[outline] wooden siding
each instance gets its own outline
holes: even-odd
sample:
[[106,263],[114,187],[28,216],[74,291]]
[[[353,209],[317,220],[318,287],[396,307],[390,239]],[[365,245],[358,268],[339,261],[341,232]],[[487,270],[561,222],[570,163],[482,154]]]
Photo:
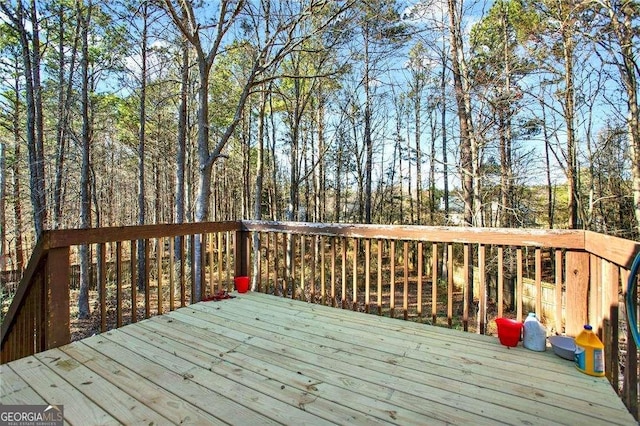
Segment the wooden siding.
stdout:
[[199,303],[0,366],[1,404],[63,404],[68,423],[93,424],[207,423],[251,424],[514,424],[636,424],[605,378],[596,378],[579,373],[570,362],[556,357],[550,350],[541,354],[519,347],[509,349],[499,344],[496,338],[365,314],[256,293],[248,293],[229,300]]

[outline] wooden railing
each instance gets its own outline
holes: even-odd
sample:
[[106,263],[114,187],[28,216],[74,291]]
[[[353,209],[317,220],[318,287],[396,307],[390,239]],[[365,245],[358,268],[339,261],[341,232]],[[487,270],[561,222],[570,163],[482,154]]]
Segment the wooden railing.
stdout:
[[[627,329],[619,327],[625,322],[623,295],[634,255],[640,250],[640,243],[586,231],[335,224],[283,223],[245,221],[59,231],[47,231],[39,241],[2,326],[2,363],[70,342],[72,338],[70,326],[76,322],[76,289],[70,288],[80,247],[88,246],[95,272],[92,294],[97,303],[92,311],[100,332],[180,307],[221,291],[233,289],[233,276],[251,275],[253,290],[324,304],[488,334],[495,332],[494,317],[507,316],[521,320],[527,311],[535,311],[551,333],[577,335],[585,323],[593,325],[606,346],[607,376],[632,413],[638,416],[638,352]],[[144,289],[137,290],[138,275],[143,274]],[[141,255],[145,261],[142,271],[136,266]],[[200,295],[194,292],[200,282]]]

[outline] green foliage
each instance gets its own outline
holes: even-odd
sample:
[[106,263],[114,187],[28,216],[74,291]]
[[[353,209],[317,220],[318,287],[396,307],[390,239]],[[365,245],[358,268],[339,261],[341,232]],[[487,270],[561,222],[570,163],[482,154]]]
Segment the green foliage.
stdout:
[[485,17],[471,29],[470,41],[473,52],[471,67],[477,82],[487,84],[495,84],[498,76],[504,71],[505,60],[509,60],[509,67],[513,75],[523,76],[534,69],[534,65],[521,47],[531,39],[531,29],[538,26],[541,18],[523,2],[519,0],[498,0],[493,5]]

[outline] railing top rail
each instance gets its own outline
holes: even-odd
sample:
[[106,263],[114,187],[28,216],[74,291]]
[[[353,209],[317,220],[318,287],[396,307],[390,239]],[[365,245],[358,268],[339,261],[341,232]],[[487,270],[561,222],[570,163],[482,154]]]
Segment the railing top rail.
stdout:
[[243,228],[249,231],[272,232],[284,232],[302,234],[362,238],[431,241],[435,242],[481,244],[489,244],[511,246],[544,247],[585,250],[585,232],[580,230],[517,229],[497,228],[420,226],[413,225],[344,224],[293,222],[242,221]]
[[630,269],[634,260],[636,253],[640,252],[640,242],[630,240],[589,231],[585,231],[585,250],[591,253],[625,268]]
[[242,229],[242,221],[226,221],[224,222],[202,222],[178,224],[163,224],[132,226],[96,228],[86,229],[70,229],[47,231],[49,235],[49,247],[53,248],[87,244],[96,244],[112,242],[145,239],[173,237],[213,232],[236,231]]

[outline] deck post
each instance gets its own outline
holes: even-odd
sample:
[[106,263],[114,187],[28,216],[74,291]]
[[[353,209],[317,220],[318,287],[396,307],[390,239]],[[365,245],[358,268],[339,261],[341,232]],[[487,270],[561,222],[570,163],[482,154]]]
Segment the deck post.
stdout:
[[45,321],[45,345],[46,349],[55,348],[70,343],[70,310],[69,281],[70,277],[69,266],[69,246],[64,247],[49,249],[47,257],[45,273],[45,310],[46,314]]
[[565,328],[565,333],[570,336],[577,336],[583,328],[584,325],[588,323],[589,282],[590,268],[589,266],[590,256],[588,252],[582,251],[568,250],[565,257],[566,261],[565,265],[566,269],[566,306],[565,315],[566,319]]
[[235,276],[249,276],[250,252],[250,232],[246,230],[236,230],[234,251],[235,267]]

